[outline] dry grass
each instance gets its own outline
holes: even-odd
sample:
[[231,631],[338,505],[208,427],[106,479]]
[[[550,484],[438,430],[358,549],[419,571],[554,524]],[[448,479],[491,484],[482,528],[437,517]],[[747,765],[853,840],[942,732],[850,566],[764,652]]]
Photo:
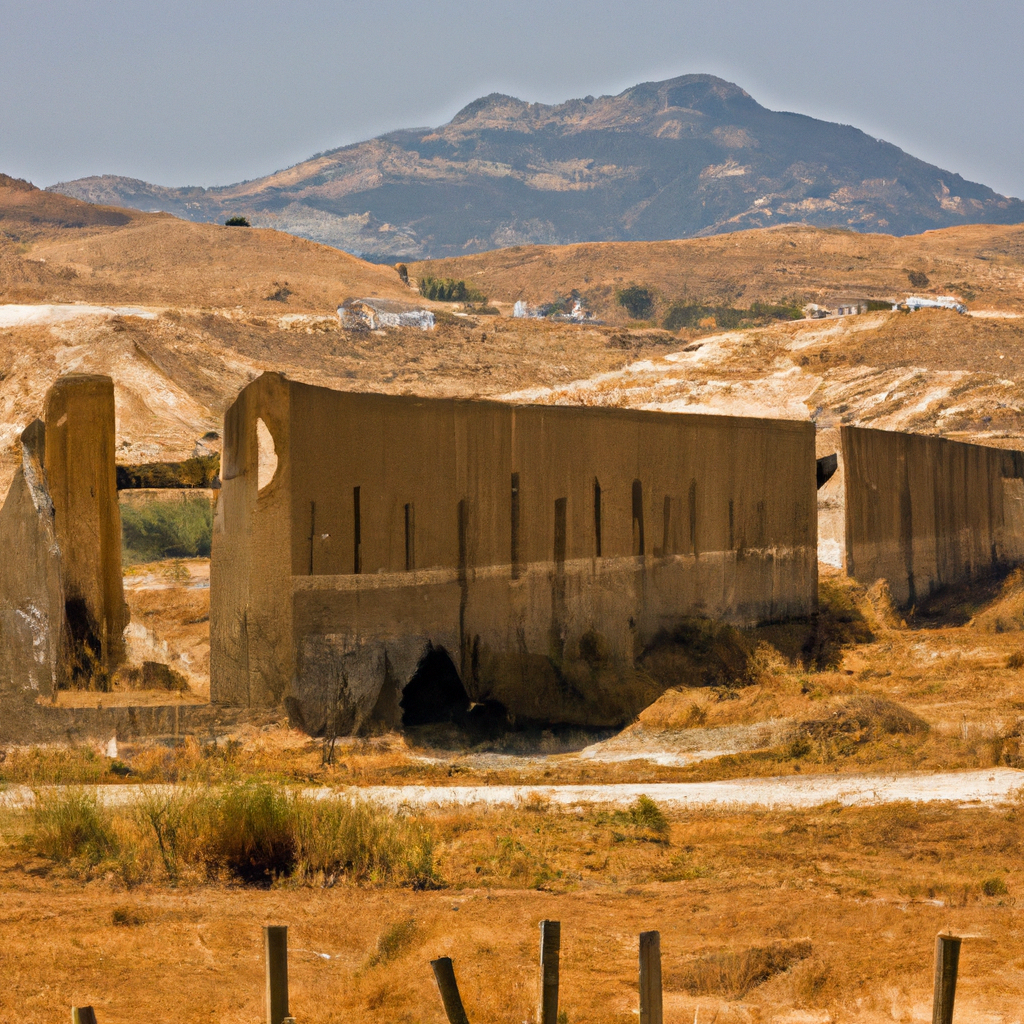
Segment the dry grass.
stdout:
[[501,301],[548,301],[575,288],[585,294],[598,314],[625,322],[627,314],[613,301],[616,289],[635,281],[656,291],[662,308],[674,301],[721,302],[747,307],[754,301],[773,302],[789,297],[826,304],[844,297],[900,298],[919,290],[910,285],[907,268],[924,271],[931,282],[925,291],[970,292],[970,305],[977,308],[1020,309],[1021,226],[993,227],[978,225],[941,230],[902,238],[795,226],[676,241],[593,243],[557,246],[522,246],[456,258],[408,264],[411,277],[429,275],[462,278]]
[[69,873],[26,855],[20,836],[24,820],[8,814],[2,822],[7,845],[0,852],[0,910],[5,916],[6,985],[0,995],[0,1016],[35,1024],[59,1018],[71,1003],[93,1003],[112,1024],[159,1018],[171,1001],[185,1021],[243,1022],[259,1018],[262,995],[260,926],[267,921],[290,924],[292,1008],[298,1019],[314,1024],[352,1020],[440,1023],[443,1019],[427,960],[451,954],[472,1021],[507,1023],[532,1018],[536,987],[536,922],[544,917],[562,920],[562,1004],[571,1022],[621,1024],[635,1012],[636,935],[649,927],[661,930],[668,1020],[720,1018],[731,1023],[772,1019],[793,1009],[826,1010],[843,1020],[903,1021],[927,1012],[934,934],[944,927],[969,934],[961,960],[958,1020],[977,1021],[1015,1012],[1018,986],[1008,966],[1024,956],[1014,907],[1023,883],[1021,812],[889,804],[880,808],[823,807],[811,811],[691,812],[670,814],[666,841],[652,842],[642,828],[606,812],[555,813],[542,808],[426,814],[415,820],[432,835],[445,890],[420,892],[382,882],[324,887],[281,881],[268,890],[209,881],[168,886],[143,882],[128,891],[118,872]]

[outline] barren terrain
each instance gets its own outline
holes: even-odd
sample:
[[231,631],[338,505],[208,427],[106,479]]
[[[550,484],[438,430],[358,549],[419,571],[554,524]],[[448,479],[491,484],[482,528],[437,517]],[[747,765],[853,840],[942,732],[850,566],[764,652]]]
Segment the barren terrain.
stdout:
[[[1024,576],[992,579],[897,614],[882,586],[866,590],[824,567],[818,621],[721,635],[730,671],[688,675],[619,733],[554,730],[486,737],[439,727],[325,743],[292,730],[278,713],[243,715],[231,730],[132,743],[9,748],[0,761],[0,783],[51,793],[50,784],[127,787],[145,802],[154,783],[206,794],[268,784],[276,791],[388,787],[397,804],[405,786],[523,787],[508,806],[422,808],[396,814],[431,840],[430,883],[363,872],[283,874],[255,886],[208,865],[171,878],[150,835],[126,806],[104,853],[83,840],[68,857],[40,844],[45,822],[26,809],[1,812],[0,904],[6,923],[0,1018],[40,1024],[65,1017],[70,1004],[94,1003],[102,1024],[150,1020],[249,1022],[261,1016],[261,924],[291,925],[293,1009],[298,1021],[441,1022],[428,959],[452,954],[472,1021],[517,1022],[533,1017],[537,923],[544,916],[563,921],[563,1004],[571,1024],[634,1020],[637,932],[660,927],[665,961],[666,1020],[712,1024],[810,1024],[928,1020],[934,935],[941,927],[965,933],[957,1021],[1016,1024],[1023,950],[1017,916],[1022,838],[1016,781],[1024,764]],[[17,437],[60,372],[110,372],[116,383],[119,462],[183,458],[221,429],[221,415],[239,388],[266,368],[338,388],[814,418],[821,428],[856,422],[1018,447],[1024,432],[1020,229],[963,228],[900,240],[792,228],[695,242],[509,251],[424,270],[476,279],[507,315],[509,302],[594,286],[594,308],[619,318],[613,290],[629,280],[652,286],[663,297],[748,301],[905,295],[908,269],[924,271],[936,288],[973,292],[972,315],[888,312],[726,331],[712,325],[670,333],[650,324],[578,325],[519,320],[431,304],[440,314],[437,330],[341,331],[333,307],[350,294],[416,298],[394,272],[291,237],[94,207],[0,183],[0,495],[17,460]],[[166,660],[189,681],[189,696],[128,694],[133,701],[202,700],[208,693],[208,562],[192,559],[132,566],[125,572],[133,657]],[[746,794],[775,807],[688,807],[655,786],[689,784],[691,794]],[[645,791],[662,797],[665,829],[640,822],[629,803]],[[542,786],[585,786],[595,803],[577,809],[544,797]]]

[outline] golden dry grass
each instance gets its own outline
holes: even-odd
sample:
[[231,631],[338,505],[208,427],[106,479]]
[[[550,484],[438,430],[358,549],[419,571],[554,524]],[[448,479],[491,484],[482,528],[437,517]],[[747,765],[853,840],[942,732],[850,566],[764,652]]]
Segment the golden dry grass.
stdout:
[[[1024,255],[1024,230],[1019,226],[970,225],[902,237],[795,226],[676,241],[587,243],[559,246],[522,246],[450,259],[417,262],[408,266],[411,278],[429,275],[467,280],[496,300],[542,302],[576,289],[588,298],[591,308],[601,316],[625,323],[627,315],[615,301],[615,291],[633,282],[655,290],[661,307],[679,300],[732,304],[745,309],[754,301],[776,302],[787,297],[829,305],[843,298],[900,298],[923,291],[967,293],[973,308],[1021,310],[1021,274]],[[924,272],[930,283],[924,289],[911,285],[907,271]]]
[[[198,307],[244,307],[284,313],[302,311],[332,312],[343,299],[356,295],[415,299],[392,268],[369,264],[339,250],[268,229],[248,229],[187,222],[168,215],[99,207],[57,194],[0,184],[0,301],[8,303],[70,302],[128,303]],[[267,298],[284,288],[289,292],[284,301]]]
[[0,995],[0,1016],[33,1024],[56,1020],[72,1004],[93,1003],[105,1023],[130,1024],[175,1013],[182,1022],[243,1022],[262,1015],[261,926],[266,922],[290,925],[292,1011],[301,1022],[439,1022],[444,1020],[427,962],[437,955],[453,955],[471,1020],[509,1024],[533,1017],[537,924],[542,917],[562,920],[562,1005],[572,1023],[625,1022],[635,1014],[636,935],[649,927],[661,930],[668,1021],[719,1018],[728,1022],[768,1021],[795,1009],[823,1011],[842,1020],[907,1021],[928,1014],[934,934],[947,928],[974,936],[964,942],[957,1007],[958,1020],[1014,1019],[1018,988],[1014,966],[1024,955],[1015,906],[1022,883],[1019,810],[995,811],[891,805],[873,810],[829,806],[806,812],[690,812],[672,816],[668,842],[653,842],[613,815],[597,812],[554,814],[541,809],[427,816],[422,822],[439,837],[439,865],[448,887],[431,893],[381,887],[279,885],[267,891],[215,883],[174,888],[149,884],[127,890],[115,876],[91,878],[52,867],[21,848],[18,820],[6,818],[0,901],[5,920],[5,986]]

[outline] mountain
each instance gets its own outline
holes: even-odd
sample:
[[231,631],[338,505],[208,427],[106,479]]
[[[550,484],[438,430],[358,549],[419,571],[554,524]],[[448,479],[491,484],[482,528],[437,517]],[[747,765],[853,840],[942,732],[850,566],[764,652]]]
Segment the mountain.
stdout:
[[588,97],[548,107],[497,94],[473,101],[441,128],[398,131],[329,152],[263,178],[220,188],[166,188],[133,179],[101,175],[53,185],[50,190],[96,203],[169,212],[192,221],[220,221],[233,214],[375,260],[442,258],[515,245],[687,238],[787,223],[801,223],[899,235],[968,223],[1018,223],[1024,221],[1024,203],[915,158],[852,127],[764,108],[738,86],[710,75],[689,75],[662,82],[640,84],[616,96]]

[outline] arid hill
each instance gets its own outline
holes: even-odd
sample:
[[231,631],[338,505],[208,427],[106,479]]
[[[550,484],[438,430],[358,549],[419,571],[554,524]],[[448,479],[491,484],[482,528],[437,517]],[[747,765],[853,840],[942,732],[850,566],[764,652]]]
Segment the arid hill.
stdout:
[[72,302],[106,302],[227,308],[239,306],[270,311],[333,311],[342,300],[352,295],[404,298],[410,294],[392,269],[370,264],[335,249],[272,230],[190,223],[168,215],[102,207],[47,191],[5,176],[0,176],[0,303]]
[[636,86],[616,96],[587,97],[548,107],[495,93],[472,102],[444,126],[398,131],[318,155],[292,167],[255,180],[217,188],[170,188],[107,174],[54,185],[53,190],[99,203],[170,212],[193,221],[221,221],[234,214],[375,259],[438,258],[520,244],[683,238],[788,223],[805,223],[900,235],[971,222],[1010,223],[1024,221],[1024,204],[915,158],[852,127],[764,108],[738,86],[709,75],[691,75]]
[[[976,225],[904,239],[789,227],[683,242],[510,250],[410,269],[465,276],[498,298],[499,316],[464,311],[456,304],[430,303],[439,317],[436,330],[343,331],[334,310],[340,297],[366,293],[417,300],[394,271],[279,232],[187,223],[168,216],[100,208],[10,182],[0,187],[0,495],[5,493],[18,454],[17,435],[40,410],[45,391],[59,374],[77,371],[108,373],[114,378],[118,413],[118,459],[125,464],[184,458],[222,428],[222,412],[246,383],[268,368],[300,380],[342,389],[805,417],[826,426],[847,422],[954,435],[997,445],[1017,445],[1024,432],[1024,322],[1020,300],[1024,253],[1019,229]],[[681,295],[727,298],[737,306],[794,295],[901,295],[910,289],[907,271],[926,273],[932,287],[970,293],[971,316],[948,312],[888,313],[726,330],[711,323],[674,332],[626,321],[613,293],[622,282],[638,281],[660,293],[659,307]],[[576,287],[595,296],[595,310],[620,319],[604,326],[512,319],[509,304],[514,298],[545,299]]]
[[615,300],[616,291],[634,282],[655,292],[659,317],[672,302],[703,302],[748,308],[755,301],[774,303],[784,300],[832,305],[849,298],[901,300],[909,294],[956,294],[974,309],[1024,310],[1024,226],[969,225],[905,237],[790,226],[692,240],[592,243],[564,246],[521,246],[451,259],[419,262],[409,265],[409,275],[465,279],[495,300],[511,303],[521,299],[531,303],[551,302],[576,290],[595,315],[624,322],[628,315]]

